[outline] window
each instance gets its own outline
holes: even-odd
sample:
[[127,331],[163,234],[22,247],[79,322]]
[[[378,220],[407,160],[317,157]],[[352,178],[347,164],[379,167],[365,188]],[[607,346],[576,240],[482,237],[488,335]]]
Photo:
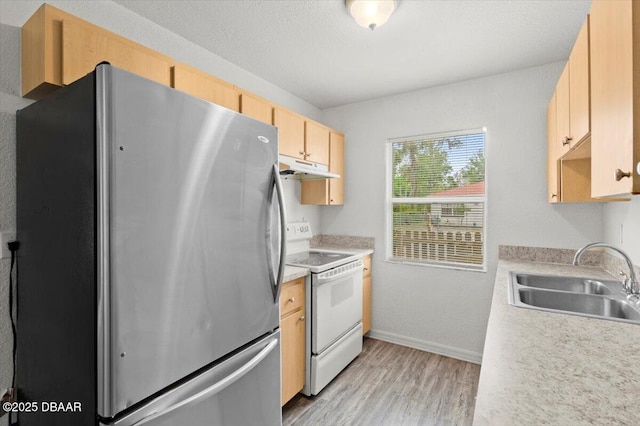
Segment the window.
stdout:
[[448,204],[442,204],[442,216],[464,216],[466,209],[466,205],[463,203],[452,203]]
[[415,264],[434,265],[475,270],[486,270],[485,253],[485,209],[486,203],[485,180],[485,130],[478,130],[443,134],[391,139],[387,141],[387,188],[388,200],[387,239],[387,260]]

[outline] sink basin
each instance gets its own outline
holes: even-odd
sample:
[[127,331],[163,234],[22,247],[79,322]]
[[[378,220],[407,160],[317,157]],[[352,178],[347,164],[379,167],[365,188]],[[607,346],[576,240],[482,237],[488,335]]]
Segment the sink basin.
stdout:
[[593,316],[632,320],[640,322],[640,311],[636,310],[626,301],[604,297],[600,297],[595,295],[547,291],[532,289],[518,289],[520,301],[525,304],[537,307],[561,311],[565,311]]
[[[531,287],[580,293],[605,295],[609,295],[613,292],[601,281],[586,278],[546,275],[516,274],[516,279],[517,283],[524,286]],[[609,285],[613,287],[618,284],[610,281]]]
[[510,272],[509,304],[517,307],[584,316],[640,324],[640,306],[626,300],[626,295],[622,290],[622,284],[616,281],[597,280],[586,278],[546,275]]

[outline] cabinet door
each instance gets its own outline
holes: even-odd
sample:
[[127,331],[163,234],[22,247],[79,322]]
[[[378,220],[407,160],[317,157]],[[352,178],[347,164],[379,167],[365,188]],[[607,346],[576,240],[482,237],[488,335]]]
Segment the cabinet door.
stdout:
[[282,368],[282,406],[303,389],[305,381],[305,333],[306,321],[304,307],[303,309],[294,312],[282,319],[280,324],[281,332],[282,358],[281,362]]
[[329,136],[330,132],[328,128],[310,121],[305,121],[305,156],[306,160],[316,163],[328,165],[329,163]]
[[561,156],[569,150],[571,145],[570,112],[570,95],[569,72],[569,63],[567,63],[561,75],[556,87],[556,143],[558,155]]
[[250,94],[246,93],[240,93],[240,112],[265,123],[269,124],[273,124],[273,106],[266,101]]
[[548,195],[548,201],[551,203],[556,203],[560,201],[560,191],[558,165],[559,151],[557,142],[557,134],[556,115],[557,111],[556,104],[556,94],[555,91],[547,107],[547,161]]
[[279,154],[305,160],[304,140],[305,132],[305,123],[304,118],[296,114],[277,107],[274,110],[274,126],[278,127]]
[[[640,68],[640,40],[638,36],[640,25],[640,5],[638,1],[607,1],[593,0],[590,19],[591,31],[591,74],[592,140],[592,197],[599,197],[640,192],[640,176],[635,166],[640,160]],[[623,177],[622,173],[629,173],[630,177]]]
[[344,204],[344,135],[332,131],[330,134],[329,171],[340,175],[341,178],[329,179],[329,205],[340,205]]
[[301,204],[324,205],[344,205],[344,135],[334,131],[330,131],[329,171],[340,175],[340,178],[336,178],[320,180],[307,180],[301,182]]
[[176,64],[172,69],[172,86],[176,89],[208,101],[220,105],[237,112],[239,111],[239,95],[235,89],[231,84],[219,79],[204,72],[184,64]]
[[371,276],[367,276],[369,277],[363,278],[363,316],[362,320],[363,328],[362,335],[366,334],[371,328]]
[[62,84],[67,85],[93,71],[97,64],[106,60],[112,65],[165,85],[170,86],[170,68],[172,64],[171,59],[154,51],[94,25],[75,18],[65,18],[62,23]]
[[590,133],[590,102],[589,59],[589,20],[587,19],[580,32],[572,50],[569,61],[570,111],[570,129],[573,145],[584,139]]

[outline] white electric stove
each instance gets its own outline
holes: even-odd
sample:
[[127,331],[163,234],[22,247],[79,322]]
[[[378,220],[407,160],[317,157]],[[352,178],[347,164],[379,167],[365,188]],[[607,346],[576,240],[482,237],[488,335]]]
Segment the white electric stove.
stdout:
[[310,285],[307,289],[306,296],[307,323],[306,366],[306,378],[303,393],[307,395],[316,395],[362,351],[362,255],[346,253],[337,251],[311,249],[308,244],[313,235],[308,221],[287,224],[287,247],[288,255],[285,263],[289,265],[309,268],[311,273]]

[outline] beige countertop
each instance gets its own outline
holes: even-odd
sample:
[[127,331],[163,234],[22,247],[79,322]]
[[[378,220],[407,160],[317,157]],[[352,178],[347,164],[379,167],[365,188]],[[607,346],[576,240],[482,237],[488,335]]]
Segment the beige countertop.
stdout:
[[308,268],[299,267],[286,265],[284,270],[283,283],[302,277],[308,276],[310,272]]
[[595,424],[600,425],[632,425],[640,423],[640,325],[519,308],[508,305],[508,271],[579,276],[612,280],[612,275],[597,267],[577,267],[569,265],[499,260],[484,350],[473,425],[533,425],[546,424],[569,425]]

